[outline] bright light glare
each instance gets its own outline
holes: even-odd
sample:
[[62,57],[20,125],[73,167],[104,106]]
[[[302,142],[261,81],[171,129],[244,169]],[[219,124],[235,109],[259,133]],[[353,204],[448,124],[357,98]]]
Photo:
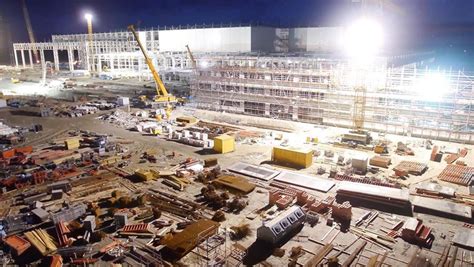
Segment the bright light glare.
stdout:
[[209,65],[210,64],[206,61],[202,61],[201,63],[200,61],[200,66],[203,68],[207,68]]
[[383,44],[383,31],[381,25],[377,23],[377,22],[367,18],[361,18],[347,28],[344,41],[346,49],[346,51],[350,57],[364,60],[372,58],[379,52]]
[[422,77],[419,81],[414,83],[413,89],[417,95],[419,95],[420,99],[428,101],[437,101],[441,100],[444,95],[449,91],[450,87],[449,81],[447,80],[445,76],[439,73],[429,73]]
[[89,21],[92,20],[92,16],[93,18],[92,14],[88,13],[87,12],[84,16],[85,19]]

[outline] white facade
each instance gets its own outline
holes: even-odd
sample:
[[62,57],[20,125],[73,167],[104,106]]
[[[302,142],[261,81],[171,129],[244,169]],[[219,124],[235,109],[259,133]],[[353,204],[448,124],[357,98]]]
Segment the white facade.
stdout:
[[294,28],[289,30],[289,47],[290,51],[295,52],[338,52],[342,50],[343,44],[343,40],[344,28],[340,27],[313,27],[309,28]]
[[164,30],[159,30],[160,51],[165,52],[180,52],[184,51],[187,44],[193,52],[224,52],[228,53],[247,52],[274,52],[273,42],[275,38],[275,28],[265,27],[248,27],[209,28],[195,29],[186,29]]

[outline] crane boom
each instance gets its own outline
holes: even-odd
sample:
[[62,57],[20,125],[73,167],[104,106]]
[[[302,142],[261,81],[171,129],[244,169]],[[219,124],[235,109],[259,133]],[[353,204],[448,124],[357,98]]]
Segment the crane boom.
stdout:
[[196,60],[195,59],[188,45],[184,46],[186,47],[188,54],[189,57],[192,63],[193,69],[196,70],[197,68]]
[[170,96],[161,79],[152,62],[152,61],[147,54],[145,49],[142,44],[136,31],[133,25],[129,25],[128,28],[131,31],[135,38],[145,58],[146,63],[151,71],[156,84],[156,88],[157,94],[162,96],[165,97],[171,97],[168,101],[172,101],[171,98],[175,99],[174,98]]

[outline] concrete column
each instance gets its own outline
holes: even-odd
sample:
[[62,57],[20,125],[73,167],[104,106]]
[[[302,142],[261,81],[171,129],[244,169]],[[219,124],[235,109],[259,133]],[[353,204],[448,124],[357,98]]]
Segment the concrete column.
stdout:
[[43,71],[46,67],[46,65],[44,51],[42,48],[40,51],[40,60],[42,68]]
[[270,104],[266,103],[265,104],[265,115],[268,116],[270,115]]
[[21,55],[23,68],[26,68],[26,62],[23,48],[21,51]]
[[98,63],[97,68],[97,72],[101,72],[102,70],[101,56],[99,54],[97,59],[98,59],[97,65]]
[[18,68],[18,64],[19,66],[18,62],[18,58],[17,51],[18,50],[14,49],[14,53],[15,63],[16,68]]
[[110,67],[109,65],[110,70],[114,70],[114,59],[112,55],[110,57]]
[[34,66],[32,54],[32,50],[30,48],[28,51],[29,57],[31,68],[35,67]]
[[70,48],[66,51],[68,52],[68,57],[69,71],[74,71],[74,52],[72,48]]
[[86,69],[90,72],[92,71],[91,64],[92,60],[91,58],[90,43],[87,43],[86,46],[85,57]]
[[292,120],[298,120],[298,108],[297,106],[293,106]]
[[53,54],[54,66],[56,71],[59,71],[59,61],[58,50],[57,48],[53,48]]

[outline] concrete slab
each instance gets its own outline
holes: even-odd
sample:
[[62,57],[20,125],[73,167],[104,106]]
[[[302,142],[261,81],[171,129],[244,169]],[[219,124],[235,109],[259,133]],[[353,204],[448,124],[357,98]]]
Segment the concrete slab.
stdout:
[[329,180],[324,179],[312,176],[293,172],[283,171],[273,179],[279,182],[290,184],[323,192],[327,192],[336,184]]
[[272,179],[279,174],[280,174],[280,171],[274,170],[264,167],[250,164],[242,162],[238,162],[228,167],[229,171],[240,174],[266,181],[268,181]]

